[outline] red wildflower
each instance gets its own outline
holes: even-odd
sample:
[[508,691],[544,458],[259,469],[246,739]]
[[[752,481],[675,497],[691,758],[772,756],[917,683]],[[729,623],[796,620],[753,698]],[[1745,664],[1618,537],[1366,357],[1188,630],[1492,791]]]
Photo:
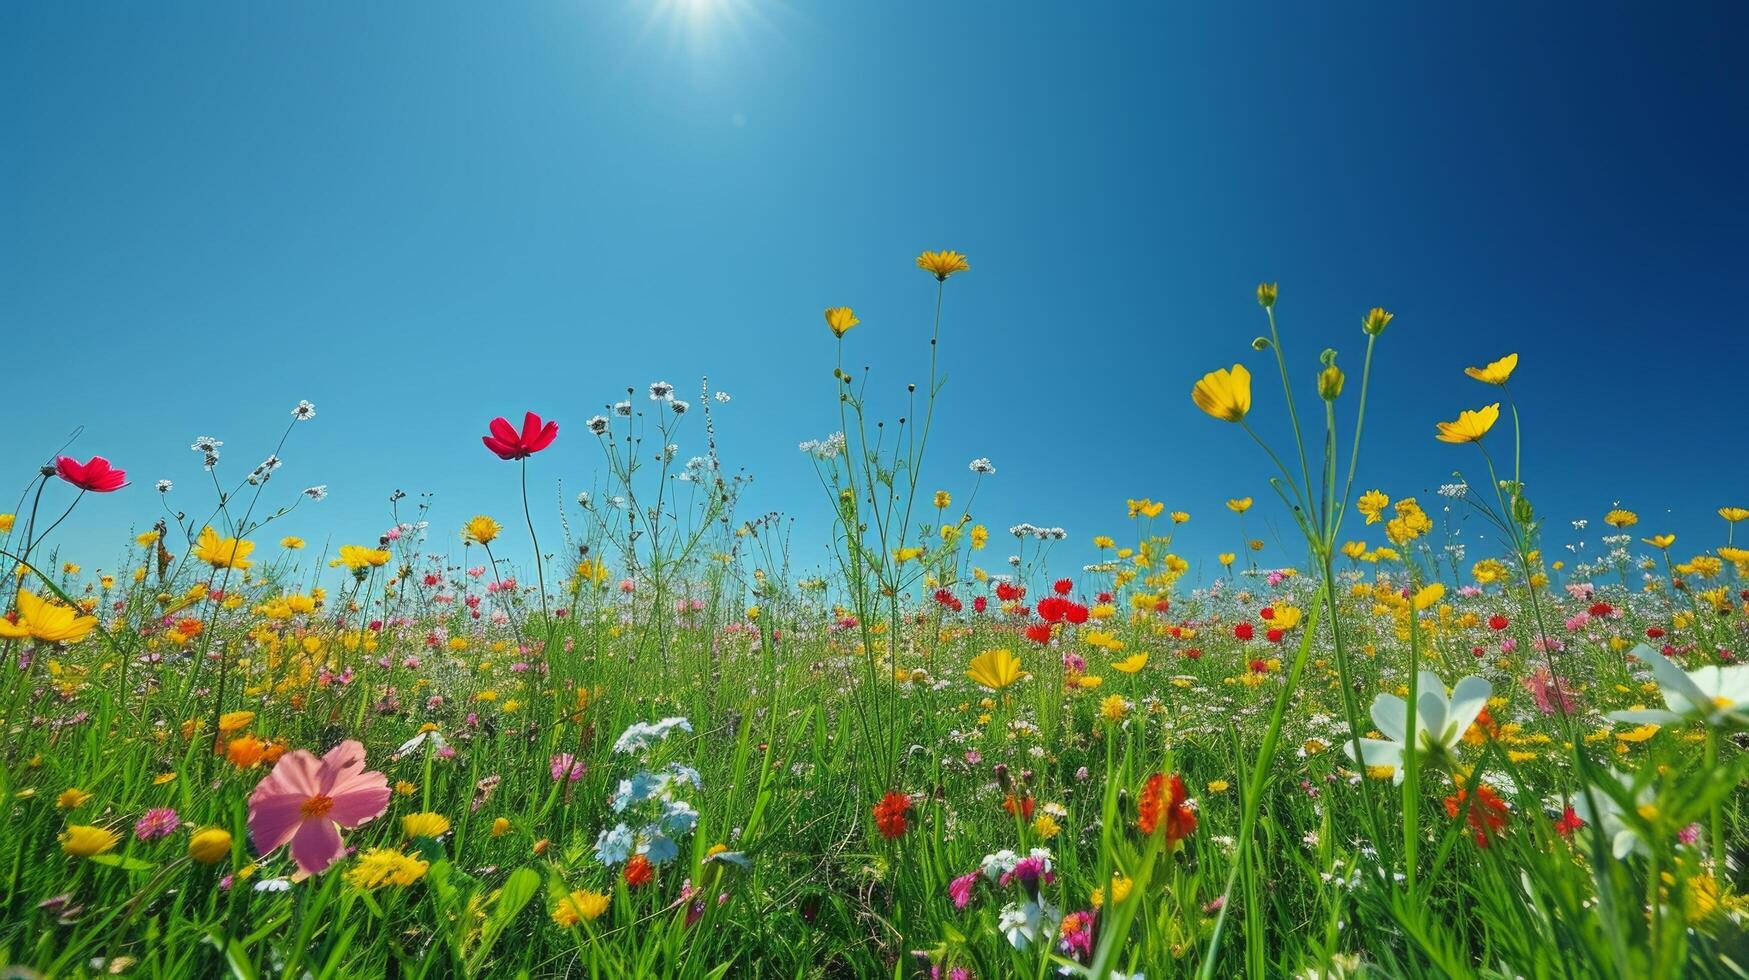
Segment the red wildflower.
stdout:
[[1254,635],[1254,629],[1250,623],[1246,622],[1242,622],[1235,625],[1234,630],[1234,634],[1235,638],[1241,641],[1248,641],[1252,639]]
[[1615,611],[1613,606],[1607,602],[1599,602],[1594,604],[1589,608],[1588,613],[1593,617],[1603,618],[1612,616]]
[[1105,605],[1114,601],[1114,597],[1112,593],[1108,591],[1103,591],[1097,594],[1097,601]]
[[1267,640],[1271,643],[1279,643],[1283,639],[1285,634],[1283,630],[1276,628],[1271,628],[1266,633]]
[[1555,828],[1561,836],[1568,836],[1585,825],[1585,821],[1579,817],[1572,806],[1566,806],[1564,810],[1562,816],[1555,821]]
[[1138,825],[1144,834],[1153,834],[1163,826],[1168,842],[1174,842],[1194,833],[1197,820],[1195,809],[1188,804],[1188,793],[1181,777],[1175,773],[1168,775],[1157,772],[1147,780],[1138,802]]
[[1025,634],[1028,639],[1041,645],[1049,643],[1052,633],[1052,629],[1050,623],[1036,623],[1026,627]]
[[1489,847],[1489,840],[1506,826],[1508,809],[1506,802],[1498,797],[1488,785],[1482,784],[1478,788],[1472,802],[1467,789],[1459,789],[1457,793],[1445,798],[1444,803],[1449,817],[1454,819],[1467,810],[1467,822],[1474,831],[1477,845],[1484,848]]
[[1264,606],[1259,612],[1260,618],[1266,621],[1272,621],[1275,615],[1275,612],[1272,606]]
[[1183,654],[1187,659],[1195,660],[1202,658],[1202,652],[1199,648],[1193,647],[1185,650]]
[[125,485],[125,471],[113,468],[106,458],[94,455],[88,462],[82,464],[70,457],[62,456],[56,460],[56,472],[61,479],[85,491],[101,493],[113,492]]
[[885,838],[894,839],[903,835],[908,829],[907,815],[912,805],[911,797],[897,791],[888,791],[873,808],[873,816],[878,829]]
[[623,870],[623,877],[628,887],[635,888],[645,885],[653,880],[654,872],[652,864],[644,854],[635,854],[627,862]]
[[1006,796],[1002,807],[1011,814],[1015,814],[1018,810],[1021,816],[1030,821],[1033,817],[1035,802],[1030,796],[1017,798],[1015,794],[1011,793]]
[[1006,582],[998,582],[996,591],[998,599],[1003,602],[1013,602],[1023,597],[1025,593],[1024,588],[1018,587]]
[[1072,590],[1073,586],[1071,579],[1063,579],[1056,581],[1053,585],[1053,590],[1059,595],[1067,596]]
[[490,434],[481,438],[484,445],[502,459],[509,460],[526,458],[550,446],[555,439],[558,431],[558,423],[549,421],[543,424],[539,415],[527,411],[521,432],[513,428],[506,418],[501,417],[493,419],[489,424]]
[[1507,617],[1500,614],[1496,614],[1489,619],[1488,624],[1491,629],[1497,631],[1505,630],[1510,624]]
[[973,606],[976,613],[982,613],[986,612],[988,604],[986,596],[978,596],[974,598]]
[[1058,596],[1050,596],[1038,601],[1036,609],[1038,615],[1048,623],[1061,622],[1066,616],[1070,603]]
[[1661,638],[1665,635],[1664,630],[1656,626],[1646,628],[1645,635],[1650,639],[1657,639]]
[[1065,613],[1065,619],[1072,624],[1083,624],[1089,619],[1090,613],[1087,607],[1077,603],[1069,603]]

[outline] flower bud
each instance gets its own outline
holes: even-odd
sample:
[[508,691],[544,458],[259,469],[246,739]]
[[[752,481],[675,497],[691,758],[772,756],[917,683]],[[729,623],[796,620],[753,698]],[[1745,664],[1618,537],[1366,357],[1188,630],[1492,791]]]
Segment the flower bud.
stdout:
[[1394,317],[1392,313],[1386,311],[1382,308],[1376,307],[1370,310],[1363,321],[1363,330],[1368,334],[1375,337],[1381,334]]
[[1276,301],[1278,293],[1278,285],[1274,283],[1259,283],[1256,293],[1259,304],[1266,309],[1272,308]]
[[1271,345],[1271,341],[1265,337],[1259,336],[1252,341],[1252,346],[1254,350],[1260,352],[1270,349]]
[[1332,363],[1319,374],[1318,381],[1318,387],[1320,395],[1325,401],[1334,401],[1340,396],[1345,380],[1345,375],[1339,367]]

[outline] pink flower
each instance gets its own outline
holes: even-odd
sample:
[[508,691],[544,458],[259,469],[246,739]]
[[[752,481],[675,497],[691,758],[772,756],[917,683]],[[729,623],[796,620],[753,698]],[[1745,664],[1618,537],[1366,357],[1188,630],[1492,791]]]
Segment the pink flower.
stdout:
[[181,823],[177,812],[171,808],[156,808],[148,810],[135,824],[135,836],[142,841],[151,841],[167,836],[176,830]]
[[305,749],[286,753],[250,795],[248,823],[250,835],[258,852],[265,854],[290,842],[292,856],[301,871],[315,875],[327,869],[346,852],[338,829],[356,827],[385,813],[391,795],[384,773],[364,770],[365,749],[357,740],[344,740],[319,759]]
[[569,753],[554,754],[550,761],[550,772],[553,780],[574,782],[582,779],[587,770],[587,766]]
[[965,909],[970,902],[977,882],[982,876],[981,872],[976,871],[953,879],[949,886],[949,894],[956,909]]
[[557,422],[545,422],[535,413],[527,411],[520,433],[503,417],[493,419],[489,424],[490,435],[482,437],[484,445],[503,460],[525,459],[547,448],[555,440],[558,430]]

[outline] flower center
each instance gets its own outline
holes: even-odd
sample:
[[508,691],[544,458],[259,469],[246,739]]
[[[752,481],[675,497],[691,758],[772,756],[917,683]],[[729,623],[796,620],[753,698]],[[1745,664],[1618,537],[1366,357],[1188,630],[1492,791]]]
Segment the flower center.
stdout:
[[1712,699],[1713,706],[1721,710],[1729,710],[1735,707],[1736,703],[1733,699],[1721,696],[1717,696]]
[[333,809],[334,802],[332,798],[326,795],[318,794],[307,799],[300,807],[302,817],[306,819],[315,819],[324,817]]

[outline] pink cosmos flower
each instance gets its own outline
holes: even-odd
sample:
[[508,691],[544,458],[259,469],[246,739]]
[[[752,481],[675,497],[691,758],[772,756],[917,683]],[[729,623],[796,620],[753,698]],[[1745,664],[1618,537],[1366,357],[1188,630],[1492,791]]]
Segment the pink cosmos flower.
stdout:
[[358,826],[385,813],[391,795],[384,773],[364,770],[365,748],[356,740],[344,740],[319,759],[304,749],[282,755],[270,774],[254,789],[249,802],[248,828],[257,851],[264,854],[290,842],[292,856],[301,871],[319,875],[346,853],[338,829]]

